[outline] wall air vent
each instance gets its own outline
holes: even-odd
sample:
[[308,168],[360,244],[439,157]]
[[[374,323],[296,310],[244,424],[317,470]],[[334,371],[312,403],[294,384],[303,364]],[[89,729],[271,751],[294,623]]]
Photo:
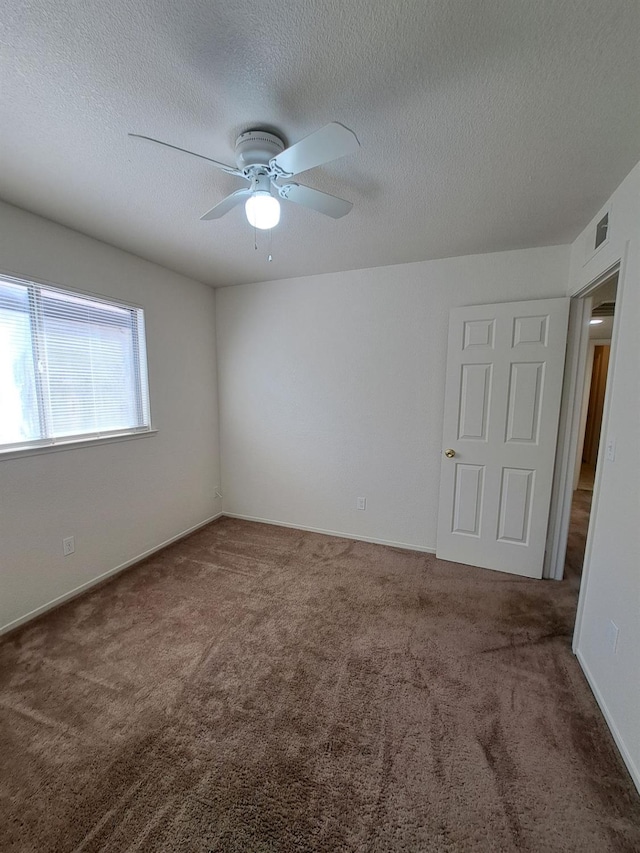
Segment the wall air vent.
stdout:
[[596,225],[594,249],[599,248],[605,241],[608,235],[609,221],[609,213],[608,211]]
[[614,316],[615,308],[615,302],[609,301],[603,302],[593,309],[592,313],[592,317],[596,317],[600,318],[605,317]]
[[593,220],[589,228],[585,231],[584,242],[585,255],[584,264],[588,263],[595,255],[609,245],[611,238],[611,234],[612,222],[611,218],[612,210],[612,205],[610,204],[601,210],[596,220]]

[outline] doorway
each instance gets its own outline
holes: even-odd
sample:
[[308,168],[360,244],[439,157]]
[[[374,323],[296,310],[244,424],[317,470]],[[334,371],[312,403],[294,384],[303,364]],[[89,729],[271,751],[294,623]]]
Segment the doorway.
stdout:
[[564,576],[578,591],[581,579],[591,512],[597,465],[602,449],[601,443],[605,396],[609,374],[611,345],[619,271],[616,270],[585,297],[590,301],[588,346],[587,350],[583,391],[573,476],[573,495],[571,504],[564,571]]

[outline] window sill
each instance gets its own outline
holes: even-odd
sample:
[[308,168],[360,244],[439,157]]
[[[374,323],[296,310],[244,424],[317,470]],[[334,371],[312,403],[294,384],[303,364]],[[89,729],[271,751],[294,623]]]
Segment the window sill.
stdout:
[[53,452],[72,450],[148,437],[158,434],[157,428],[143,431],[125,432],[98,437],[76,438],[66,441],[62,439],[53,444],[47,445],[28,446],[20,448],[13,448],[5,450],[0,449],[0,460],[13,459]]

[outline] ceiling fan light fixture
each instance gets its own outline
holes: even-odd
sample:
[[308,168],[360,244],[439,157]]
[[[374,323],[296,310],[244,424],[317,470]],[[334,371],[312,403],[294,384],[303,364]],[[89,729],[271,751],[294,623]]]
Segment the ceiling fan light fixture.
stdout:
[[264,230],[268,230],[276,226],[280,219],[280,204],[278,200],[267,191],[257,191],[248,198],[245,204],[245,210],[248,221],[252,227]]

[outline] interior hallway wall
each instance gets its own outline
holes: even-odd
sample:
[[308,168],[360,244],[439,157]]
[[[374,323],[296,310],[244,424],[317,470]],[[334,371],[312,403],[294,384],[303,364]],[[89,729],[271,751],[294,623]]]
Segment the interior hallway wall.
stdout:
[[[0,629],[7,627],[215,515],[221,509],[215,491],[219,484],[219,462],[215,351],[214,291],[210,288],[25,211],[0,202],[0,272],[33,278],[139,304],[145,311],[151,409],[156,435],[96,446],[55,451],[11,459],[0,459]],[[62,538],[74,535],[76,552],[65,558],[62,554]]]
[[[621,259],[622,263],[617,294],[609,381],[607,387],[600,459],[596,481],[590,535],[583,572],[575,640],[575,649],[637,786],[640,790],[640,414],[640,170],[639,163],[572,246],[571,259],[570,293],[575,294]],[[609,208],[611,212],[608,242],[594,254],[590,251],[596,224]],[[606,458],[607,441],[615,442],[614,458]],[[616,648],[611,645],[612,622],[619,632]]]
[[[426,549],[435,549],[449,308],[456,306],[567,295],[569,247],[559,246],[400,265],[223,288],[216,291],[223,498],[226,513]],[[366,497],[366,512],[356,510],[357,497]]]

